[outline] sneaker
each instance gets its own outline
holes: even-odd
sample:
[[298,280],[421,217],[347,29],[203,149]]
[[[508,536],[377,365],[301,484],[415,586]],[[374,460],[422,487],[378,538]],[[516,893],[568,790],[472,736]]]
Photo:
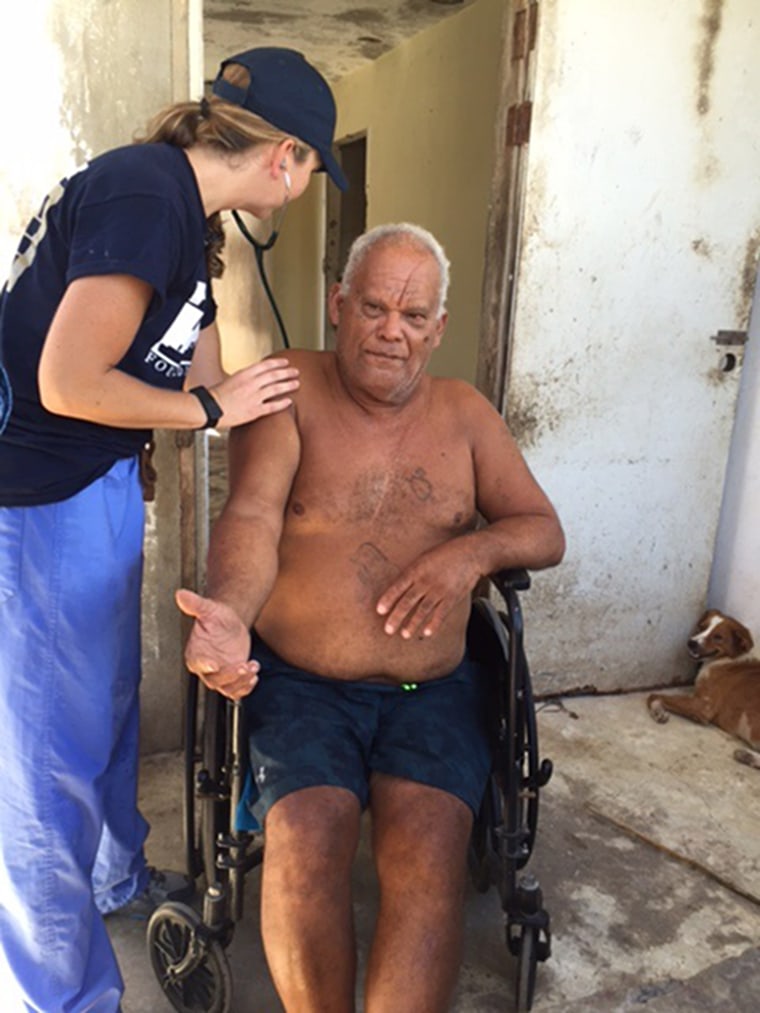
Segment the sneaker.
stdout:
[[157,907],[168,901],[182,902],[191,900],[195,892],[195,882],[187,876],[178,872],[157,870],[154,866],[148,866],[149,878],[146,888],[112,913],[137,919],[149,919]]

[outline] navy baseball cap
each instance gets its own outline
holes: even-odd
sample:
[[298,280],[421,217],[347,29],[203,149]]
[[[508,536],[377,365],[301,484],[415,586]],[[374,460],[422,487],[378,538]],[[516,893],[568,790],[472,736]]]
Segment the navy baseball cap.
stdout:
[[[333,154],[332,147],[336,118],[336,106],[331,90],[322,75],[297,51],[278,47],[262,47],[246,51],[223,61],[213,85],[213,94],[227,102],[240,106],[257,115],[279,129],[298,138],[315,149],[321,158],[322,168],[342,191],[348,189],[348,182]],[[250,73],[250,83],[246,89],[233,85],[221,76],[227,64],[240,64]]]

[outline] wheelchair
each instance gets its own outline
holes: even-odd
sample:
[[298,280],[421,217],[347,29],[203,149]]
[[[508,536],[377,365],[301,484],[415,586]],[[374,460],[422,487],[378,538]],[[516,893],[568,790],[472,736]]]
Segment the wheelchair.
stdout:
[[[241,706],[207,690],[191,675],[187,686],[184,804],[184,834],[187,869],[192,878],[206,881],[201,911],[183,903],[167,902],[156,909],[148,923],[147,942],[150,963],[169,1004],[182,1013],[229,1013],[232,1007],[232,978],[225,951],[242,916],[245,876],[263,860],[264,836],[261,831],[239,829],[237,814],[245,784],[246,752]],[[490,682],[493,752],[491,775],[472,831],[468,856],[469,873],[475,888],[483,893],[496,886],[503,913],[507,951],[516,959],[515,1010],[524,1011],[532,1008],[538,963],[550,957],[550,923],[537,877],[522,871],[531,857],[536,835],[540,789],[551,779],[552,765],[549,759],[539,762],[537,731],[530,676],[523,641],[523,622],[518,593],[528,589],[531,581],[525,570],[507,570],[490,578],[505,602],[505,611],[498,611],[487,597],[474,597],[467,633],[468,652],[494,672]]]

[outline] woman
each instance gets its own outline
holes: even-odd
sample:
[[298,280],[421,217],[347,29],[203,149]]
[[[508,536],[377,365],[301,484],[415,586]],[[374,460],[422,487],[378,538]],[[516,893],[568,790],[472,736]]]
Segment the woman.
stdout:
[[264,219],[304,192],[314,170],[324,169],[342,189],[346,183],[331,153],[336,109],[326,81],[295,51],[270,48],[248,51],[223,62],[210,100],[175,105],[154,119],[143,142],[106,153],[54,188],[23,237],[0,303],[0,763],[0,990],[5,1010],[118,1011],[123,985],[101,914],[129,906],[145,908],[171,894],[161,876],[146,866],[143,845],[148,829],[136,806],[140,591],[143,518],[139,458],[153,428],[188,429],[242,424],[287,407],[299,380],[284,360],[273,359],[224,375],[209,279],[221,274],[221,211],[235,208]]

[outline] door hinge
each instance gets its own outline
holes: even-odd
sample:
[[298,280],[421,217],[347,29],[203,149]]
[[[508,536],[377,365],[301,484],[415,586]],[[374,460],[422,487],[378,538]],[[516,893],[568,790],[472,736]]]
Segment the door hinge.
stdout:
[[516,103],[509,107],[507,116],[506,147],[514,147],[526,144],[529,140],[530,136],[532,109],[532,102],[527,101],[520,103]]
[[536,42],[538,18],[538,2],[533,2],[515,13],[513,25],[512,51],[511,57],[513,63],[525,58],[535,48]]

